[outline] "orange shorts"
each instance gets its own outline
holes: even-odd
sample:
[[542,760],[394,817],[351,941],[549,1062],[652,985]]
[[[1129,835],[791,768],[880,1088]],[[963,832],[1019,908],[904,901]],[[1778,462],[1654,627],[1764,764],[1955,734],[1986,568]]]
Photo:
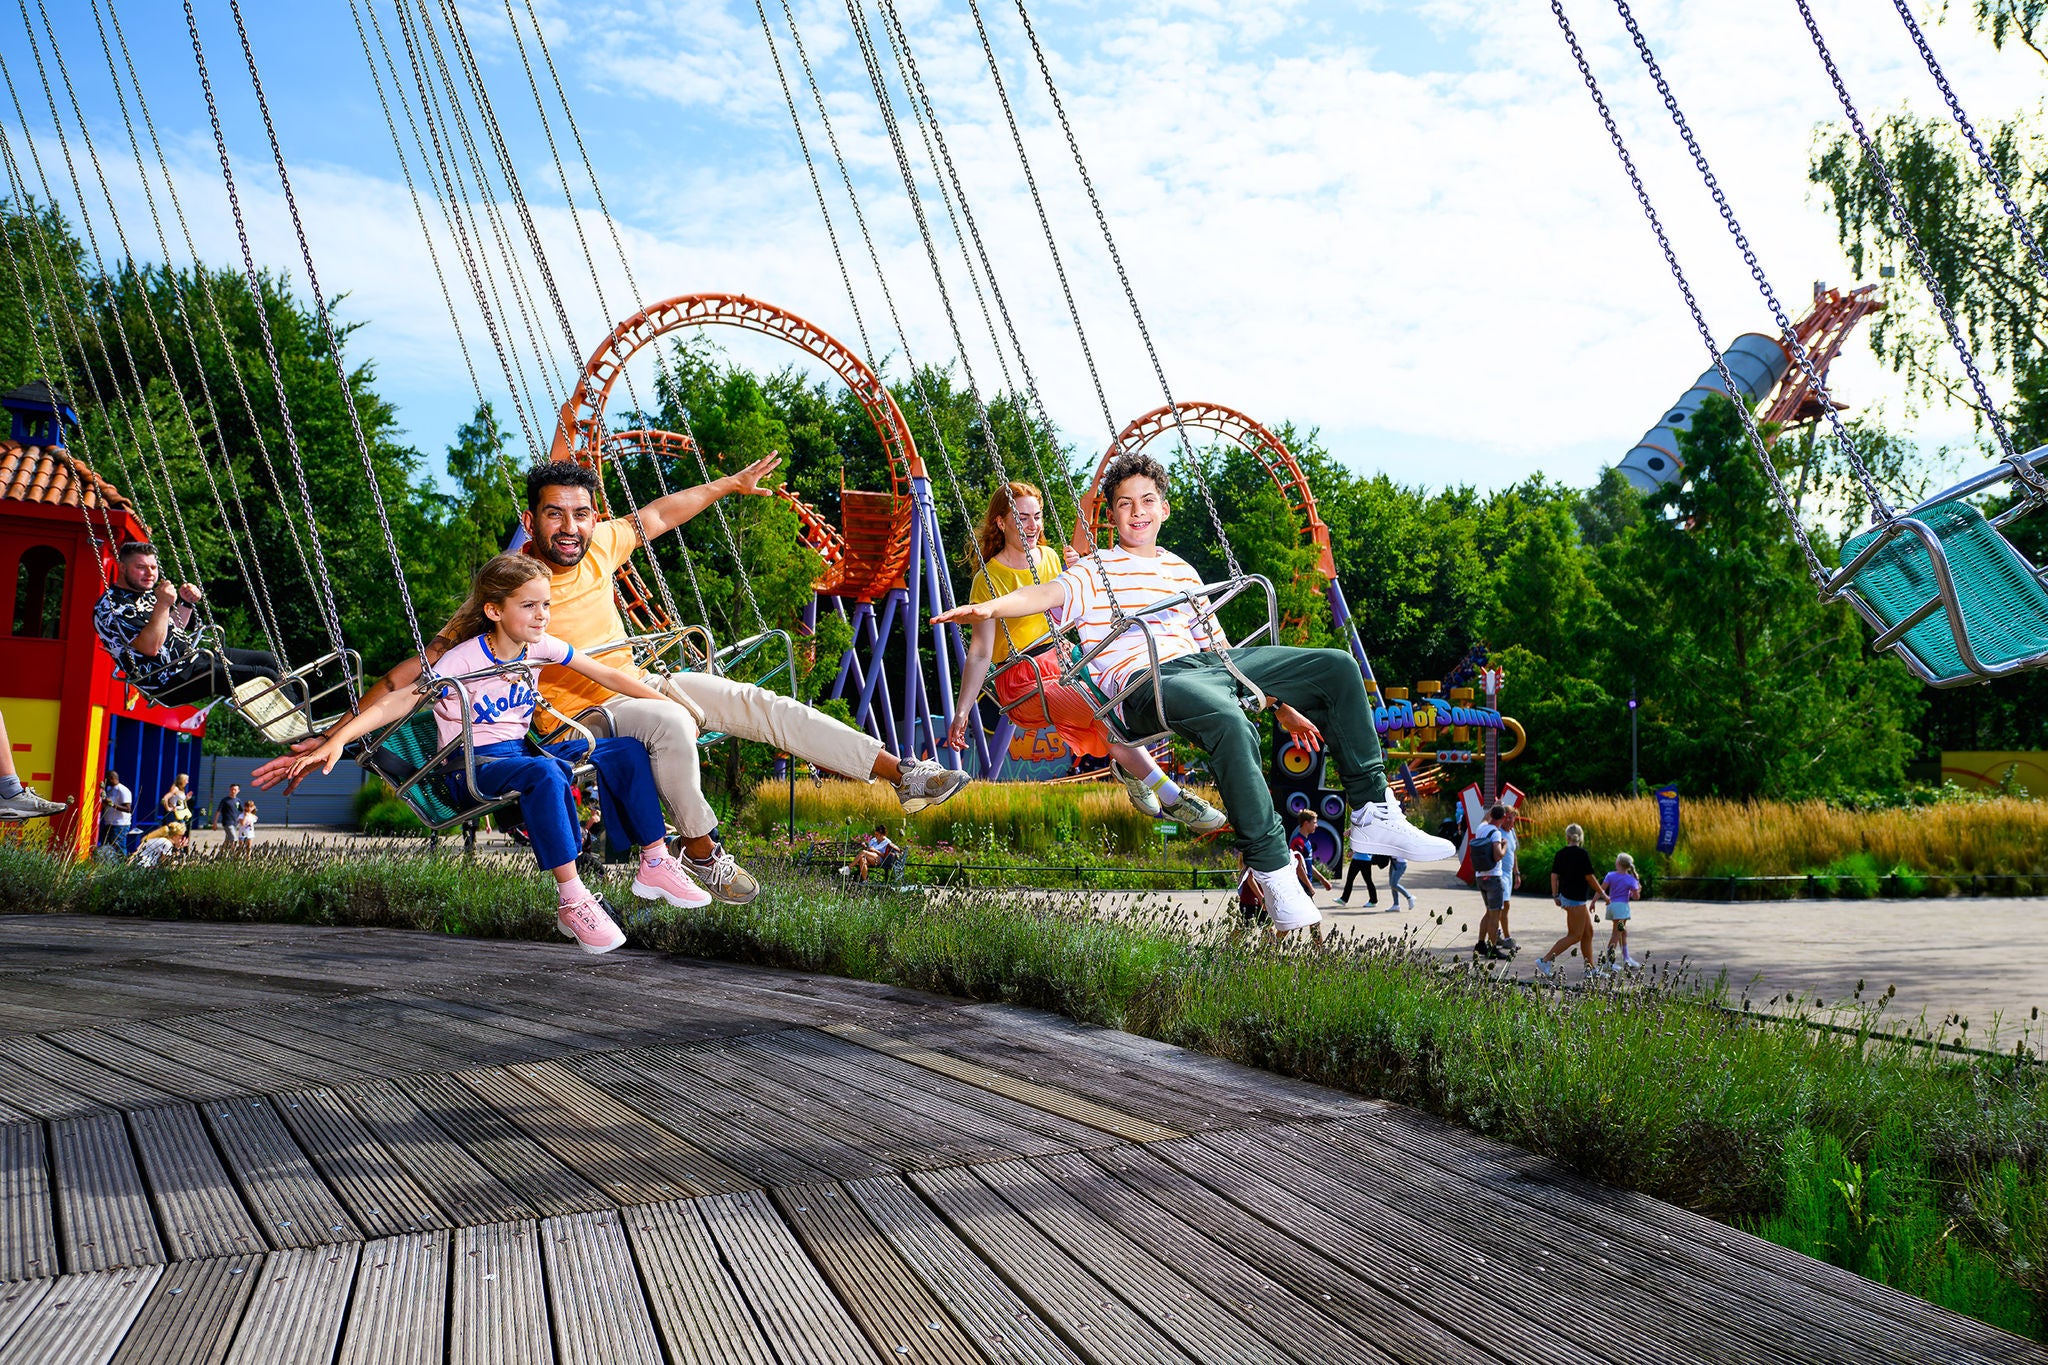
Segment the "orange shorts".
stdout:
[[[1093,712],[1093,694],[1060,682],[1061,658],[1058,649],[1048,649],[997,674],[993,690],[999,706],[1019,729],[1041,729],[1050,725],[1077,755],[1107,757],[1110,734]],[[1043,679],[1043,702],[1038,694],[1039,680]]]

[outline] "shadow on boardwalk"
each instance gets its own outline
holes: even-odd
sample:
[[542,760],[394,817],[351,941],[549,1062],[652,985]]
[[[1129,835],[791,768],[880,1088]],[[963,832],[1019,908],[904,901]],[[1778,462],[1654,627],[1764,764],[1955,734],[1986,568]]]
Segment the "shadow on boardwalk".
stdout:
[[863,984],[624,952],[593,962],[567,948],[391,932],[0,917],[0,1362],[333,1361],[873,1362],[1778,1361],[2048,1361],[2033,1345],[1651,1199],[1587,1184],[1545,1161],[1422,1116],[1051,1017]]

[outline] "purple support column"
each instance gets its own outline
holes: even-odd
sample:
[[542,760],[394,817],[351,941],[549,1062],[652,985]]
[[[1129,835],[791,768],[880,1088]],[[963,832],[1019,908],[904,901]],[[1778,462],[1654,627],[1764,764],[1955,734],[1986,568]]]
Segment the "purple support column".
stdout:
[[1359,664],[1364,678],[1369,681],[1375,680],[1375,675],[1340,585],[1334,578],[1327,586],[1326,594],[1332,610],[1333,625]]

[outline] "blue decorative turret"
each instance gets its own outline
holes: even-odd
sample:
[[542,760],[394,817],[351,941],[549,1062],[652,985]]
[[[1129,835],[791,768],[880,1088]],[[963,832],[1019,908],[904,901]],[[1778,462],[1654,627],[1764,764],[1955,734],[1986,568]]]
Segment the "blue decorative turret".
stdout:
[[65,428],[78,425],[77,414],[66,397],[52,391],[42,380],[35,380],[0,396],[0,403],[11,416],[11,439],[24,446],[48,447],[65,445]]

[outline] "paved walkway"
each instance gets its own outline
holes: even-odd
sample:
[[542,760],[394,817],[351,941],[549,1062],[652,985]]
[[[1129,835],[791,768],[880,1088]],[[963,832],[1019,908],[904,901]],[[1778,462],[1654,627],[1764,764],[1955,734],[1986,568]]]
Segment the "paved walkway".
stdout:
[[593,961],[566,945],[477,941],[389,931],[0,916],[0,1365],[334,1365],[899,1365],[1322,1365],[1326,1362],[1638,1365],[1669,1361],[2048,1363],[2036,1346],[1653,1200],[1589,1184],[1547,1162],[1418,1115],[1047,1016],[868,985],[624,951]]
[[[2030,1018],[2036,1006],[2048,1007],[2048,956],[2037,950],[2048,924],[2048,898],[1953,898],[1939,899],[1753,902],[1647,901],[1639,905],[1631,930],[1631,951],[1651,966],[1681,964],[1709,978],[1725,972],[1735,1000],[1747,995],[1757,1008],[1790,994],[1846,1006],[1862,982],[1866,1002],[1897,986],[1884,1019],[1909,1021],[1924,1013],[1932,1026],[1953,1013],[1969,1020],[1969,1041],[1984,1046],[1995,1018],[2003,1016],[1999,1041],[2008,1047],[2029,1025],[2037,1041],[2048,1031],[2048,1021]],[[1481,910],[1479,895],[1457,880],[1451,863],[1413,868],[1404,884],[1418,896],[1415,912],[1386,911],[1384,870],[1377,872],[1383,908],[1366,909],[1362,884],[1347,908],[1326,892],[1316,897],[1330,922],[1351,932],[1409,935],[1442,957],[1470,956]],[[1510,923],[1522,952],[1499,970],[1524,979],[1535,976],[1534,962],[1564,930],[1564,915],[1548,897],[1527,885],[1511,906]],[[1168,893],[1173,902],[1208,917],[1232,913],[1232,897],[1219,891]],[[1571,957],[1562,973],[1568,982],[1580,978],[1580,963]],[[1604,950],[1610,925],[1596,923],[1596,950]]]

